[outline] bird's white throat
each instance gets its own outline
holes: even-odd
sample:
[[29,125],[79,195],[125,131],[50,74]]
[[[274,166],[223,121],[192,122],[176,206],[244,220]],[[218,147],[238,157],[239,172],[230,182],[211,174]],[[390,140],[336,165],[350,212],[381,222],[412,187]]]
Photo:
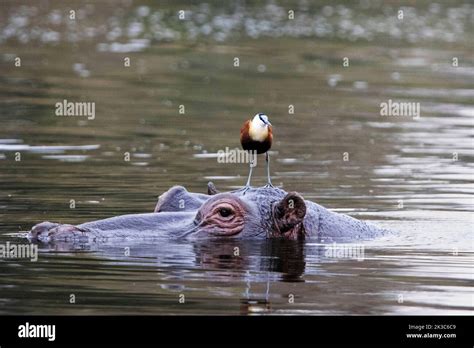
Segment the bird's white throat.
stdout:
[[262,142],[268,137],[268,126],[257,117],[256,117],[250,122],[249,129],[249,135],[252,140]]

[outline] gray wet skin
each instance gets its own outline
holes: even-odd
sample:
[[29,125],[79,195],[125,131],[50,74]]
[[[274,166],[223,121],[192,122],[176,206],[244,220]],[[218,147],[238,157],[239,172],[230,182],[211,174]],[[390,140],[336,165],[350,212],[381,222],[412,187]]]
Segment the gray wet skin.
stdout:
[[208,184],[208,194],[190,193],[182,186],[175,186],[161,195],[153,213],[124,215],[77,225],[60,224],[45,222],[35,225],[29,233],[28,238],[32,241],[45,243],[64,242],[97,243],[108,241],[116,238],[135,239],[162,237],[177,239],[184,238],[238,238],[242,239],[263,238],[303,239],[314,237],[328,241],[340,239],[356,240],[373,238],[382,235],[385,231],[374,226],[346,215],[333,212],[313,202],[305,200],[296,192],[289,193],[277,188],[251,188],[247,191],[239,190],[223,193],[219,193],[212,183]]

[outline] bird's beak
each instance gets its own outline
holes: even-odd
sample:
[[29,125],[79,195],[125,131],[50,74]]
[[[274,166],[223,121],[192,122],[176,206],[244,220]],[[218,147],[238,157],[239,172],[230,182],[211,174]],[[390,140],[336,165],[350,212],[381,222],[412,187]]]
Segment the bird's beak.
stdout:
[[268,121],[266,121],[266,124],[270,126],[272,126],[272,124]]

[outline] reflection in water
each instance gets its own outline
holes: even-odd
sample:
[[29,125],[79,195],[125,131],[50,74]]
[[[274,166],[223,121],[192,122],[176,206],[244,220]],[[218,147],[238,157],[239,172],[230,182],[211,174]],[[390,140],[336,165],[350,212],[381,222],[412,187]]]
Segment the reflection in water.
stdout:
[[[244,296],[240,301],[240,314],[249,314],[268,313],[272,311],[270,297],[272,274],[281,274],[280,281],[294,282],[303,281],[301,278],[305,271],[304,250],[304,242],[283,240],[266,240],[264,241],[211,241],[195,245],[196,263],[206,269],[229,269],[233,272],[237,270],[245,270],[245,287]],[[263,298],[261,293],[254,294],[252,290],[252,282],[258,283],[262,282],[267,283]],[[258,272],[258,276],[251,277],[250,270]],[[231,272],[228,276],[233,277]]]
[[[206,268],[211,268],[238,270],[244,270],[250,268],[266,272],[273,272],[282,273],[282,281],[299,281],[304,271],[305,264],[304,259],[304,242],[275,239],[276,240],[254,241],[217,241],[213,240],[206,242],[201,242],[193,246],[197,257],[196,264]],[[252,258],[251,255],[260,255],[260,258]],[[258,264],[251,264],[255,262]]]
[[[63,2],[5,1],[0,12],[0,243],[17,239],[15,234],[43,220],[77,223],[124,214],[153,211],[157,196],[175,184],[185,185],[189,191],[202,192],[211,178],[222,191],[242,186],[248,169],[245,164],[221,164],[215,159],[219,150],[239,147],[239,126],[254,113],[266,112],[274,123],[275,142],[272,149],[274,183],[329,208],[371,221],[396,232],[377,240],[364,242],[364,259],[328,257],[325,241],[290,242],[286,241],[201,241],[194,243],[157,240],[152,243],[91,246],[59,246],[41,251],[38,263],[0,259],[0,312],[11,314],[128,314],[237,314],[264,313],[293,314],[472,314],[472,176],[474,155],[472,145],[473,90],[472,29],[473,5],[468,1],[457,0],[447,3],[410,2],[402,6],[367,0],[358,2],[279,2],[227,4],[152,4],[146,1],[88,4]],[[96,118],[55,116],[55,104],[64,100],[95,103]],[[381,117],[380,104],[389,100],[420,103],[420,117]],[[255,171],[255,185],[264,183],[263,172]],[[69,294],[76,293],[77,304],[69,304]],[[186,294],[186,304],[178,303],[179,294]],[[69,18],[71,8],[76,8],[75,21]],[[397,17],[399,8],[404,11],[403,21]],[[344,57],[350,59],[347,68],[341,64]],[[177,17],[183,8],[186,20]],[[295,19],[287,18],[293,8]]]
[[[238,314],[291,313],[307,314],[311,313],[354,314],[408,313],[414,311],[448,311],[459,314],[469,309],[470,279],[472,257],[463,252],[450,256],[443,252],[439,252],[391,248],[384,245],[365,245],[364,258],[339,258],[327,251],[333,246],[311,241],[303,242],[279,240],[244,241],[223,240],[180,242],[157,239],[152,242],[136,243],[125,242],[101,246],[100,250],[76,252],[43,249],[39,263],[10,262],[3,267],[6,276],[0,285],[9,306],[14,306],[20,313],[54,313],[58,311],[73,314],[87,313],[97,306],[105,307],[112,313],[147,313],[151,314],[192,313],[196,312]],[[69,289],[73,289],[84,302],[79,306],[71,307],[67,300]],[[24,286],[25,279],[31,289],[27,298],[18,297],[18,289]],[[412,288],[420,282],[426,282],[415,295]],[[186,303],[177,308],[180,295],[185,295]],[[47,304],[50,298],[60,299],[51,308]],[[133,306],[123,301],[133,298]],[[49,280],[48,284],[43,283],[45,275]],[[437,259],[445,265],[440,269]],[[38,302],[47,306],[34,307]],[[456,298],[451,296],[455,290]]]

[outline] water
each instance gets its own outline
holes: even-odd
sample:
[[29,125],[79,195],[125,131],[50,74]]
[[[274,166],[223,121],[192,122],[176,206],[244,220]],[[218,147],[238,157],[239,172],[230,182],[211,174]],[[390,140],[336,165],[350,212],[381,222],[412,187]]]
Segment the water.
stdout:
[[[239,147],[240,123],[263,110],[274,124],[275,141],[271,153],[273,182],[329,208],[394,230],[396,234],[363,243],[363,259],[327,257],[328,246],[317,242],[253,241],[220,241],[140,243],[104,246],[79,252],[42,247],[38,261],[0,260],[0,314],[473,314],[473,172],[474,60],[472,48],[474,6],[467,1],[435,4],[409,2],[384,8],[377,2],[341,3],[270,2],[266,4],[198,5],[171,2],[152,6],[145,1],[90,5],[55,1],[46,3],[6,1],[0,13],[0,243],[24,241],[17,234],[44,220],[74,224],[117,215],[152,211],[159,195],[173,185],[185,185],[189,191],[204,192],[209,179],[222,191],[238,188],[246,181],[246,164],[219,164],[216,159],[216,151]],[[55,116],[55,104],[64,100],[96,102],[96,118]],[[420,103],[420,117],[380,116],[380,104],[390,100]],[[265,184],[264,171],[261,160],[252,183]],[[287,21],[287,10],[295,9],[295,20]],[[71,8],[77,9],[75,21],[67,17]],[[405,11],[402,22],[396,17],[399,7]],[[184,8],[186,20],[180,21],[177,14]],[[342,66],[344,56],[349,58],[349,67]],[[21,67],[14,67],[16,58],[21,57]],[[71,293],[77,302],[70,304]]]

